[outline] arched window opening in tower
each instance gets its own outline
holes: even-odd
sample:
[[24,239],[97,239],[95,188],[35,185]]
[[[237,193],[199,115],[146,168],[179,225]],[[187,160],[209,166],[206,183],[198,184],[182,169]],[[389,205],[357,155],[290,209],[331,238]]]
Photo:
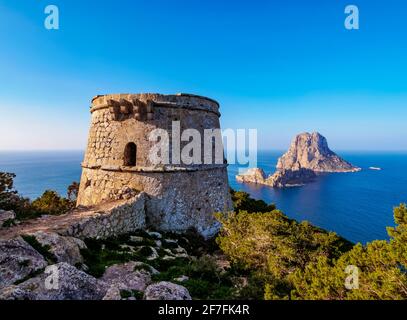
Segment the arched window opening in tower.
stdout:
[[124,153],[124,165],[127,166],[136,166],[137,156],[137,147],[135,143],[131,142],[126,145]]

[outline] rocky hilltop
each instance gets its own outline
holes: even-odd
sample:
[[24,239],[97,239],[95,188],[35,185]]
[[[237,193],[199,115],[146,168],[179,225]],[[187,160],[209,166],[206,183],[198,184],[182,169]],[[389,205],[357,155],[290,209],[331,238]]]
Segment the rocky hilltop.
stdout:
[[273,187],[278,188],[291,187],[304,185],[306,183],[312,182],[316,177],[315,172],[309,169],[302,168],[298,170],[277,170],[273,175],[269,176],[266,180],[266,184]]
[[[180,284],[186,279],[171,278],[162,280],[159,269],[165,264],[171,265],[171,261],[189,263],[192,259],[187,250],[190,240],[183,235],[158,233],[147,229],[145,225],[145,193],[141,193],[132,198],[89,208],[77,208],[65,214],[48,216],[17,223],[3,223],[15,218],[14,212],[0,210],[0,300],[142,300],[190,300],[191,296],[186,288]],[[49,282],[52,274],[54,278],[55,282]]]
[[298,170],[302,168],[309,169],[315,172],[354,172],[362,170],[354,166],[340,157],[329,148],[326,138],[317,132],[313,133],[303,133],[296,136],[292,142],[290,148],[283,156],[279,158],[277,165],[277,170]]
[[267,177],[262,169],[258,168],[252,168],[243,174],[236,176],[236,181],[243,183],[250,183],[267,185],[276,188],[290,187],[303,185],[304,183],[311,182],[317,175],[311,170],[302,168],[298,170],[278,170],[273,174]]
[[318,173],[328,172],[356,172],[362,170],[354,166],[340,157],[335,153],[329,149],[327,141],[319,132],[313,133],[303,133],[296,136],[292,142],[290,148],[283,156],[278,159],[277,168],[275,173],[267,177],[262,169],[258,168],[249,169],[246,173],[236,176],[237,182],[247,183],[264,184],[275,188],[279,188],[303,185],[315,179]]
[[248,169],[245,173],[236,176],[236,180],[239,182],[244,183],[246,183],[265,184],[266,176],[265,172],[260,168],[250,168],[252,169]]

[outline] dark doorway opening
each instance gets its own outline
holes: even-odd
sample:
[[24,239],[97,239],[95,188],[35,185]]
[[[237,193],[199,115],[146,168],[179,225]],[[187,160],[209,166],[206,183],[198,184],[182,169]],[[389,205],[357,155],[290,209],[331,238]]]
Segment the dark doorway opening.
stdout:
[[124,165],[127,166],[136,166],[137,158],[137,147],[135,143],[131,142],[126,145],[124,153]]

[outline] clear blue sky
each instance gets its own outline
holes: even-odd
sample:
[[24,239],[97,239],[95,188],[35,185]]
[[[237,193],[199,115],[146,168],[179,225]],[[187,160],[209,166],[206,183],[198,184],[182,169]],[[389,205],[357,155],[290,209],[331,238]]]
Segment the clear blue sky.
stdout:
[[[166,93],[187,92],[209,96],[221,102],[223,128],[258,128],[260,149],[286,149],[292,137],[301,131],[321,131],[334,150],[407,150],[407,2],[391,0],[305,1],[282,0],[274,1],[146,0],[142,1],[108,0],[99,1],[59,0],[0,0],[0,149],[80,149],[85,147],[90,116],[88,110],[90,99],[97,94],[123,92],[157,92]],[[59,5],[60,13],[60,31],[49,31],[44,28],[44,8],[49,4]],[[357,4],[360,11],[360,30],[349,31],[344,28],[344,9],[347,4]]]

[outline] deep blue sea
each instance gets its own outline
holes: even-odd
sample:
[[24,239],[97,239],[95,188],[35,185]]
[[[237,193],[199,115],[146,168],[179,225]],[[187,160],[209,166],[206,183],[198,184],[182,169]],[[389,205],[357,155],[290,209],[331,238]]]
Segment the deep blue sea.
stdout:
[[[229,165],[229,182],[233,189],[247,191],[255,198],[275,203],[287,216],[299,220],[307,220],[315,225],[335,232],[352,241],[365,243],[375,239],[387,239],[386,226],[394,225],[392,213],[393,207],[402,202],[407,202],[407,153],[343,152],[340,155],[353,164],[362,168],[362,172],[328,174],[318,177],[316,181],[304,186],[285,189],[274,189],[264,186],[240,184],[236,182],[235,177],[239,169],[237,165]],[[38,197],[47,189],[55,190],[61,194],[66,196],[66,188],[74,181],[79,181],[81,170],[80,164],[83,158],[83,151],[72,151],[54,152],[0,152],[0,171],[13,172],[17,174],[15,181],[15,187],[22,195],[32,198]],[[258,155],[258,166],[264,169],[266,173],[274,172],[277,159],[283,152],[262,151]],[[368,170],[370,166],[383,168],[381,171]]]

